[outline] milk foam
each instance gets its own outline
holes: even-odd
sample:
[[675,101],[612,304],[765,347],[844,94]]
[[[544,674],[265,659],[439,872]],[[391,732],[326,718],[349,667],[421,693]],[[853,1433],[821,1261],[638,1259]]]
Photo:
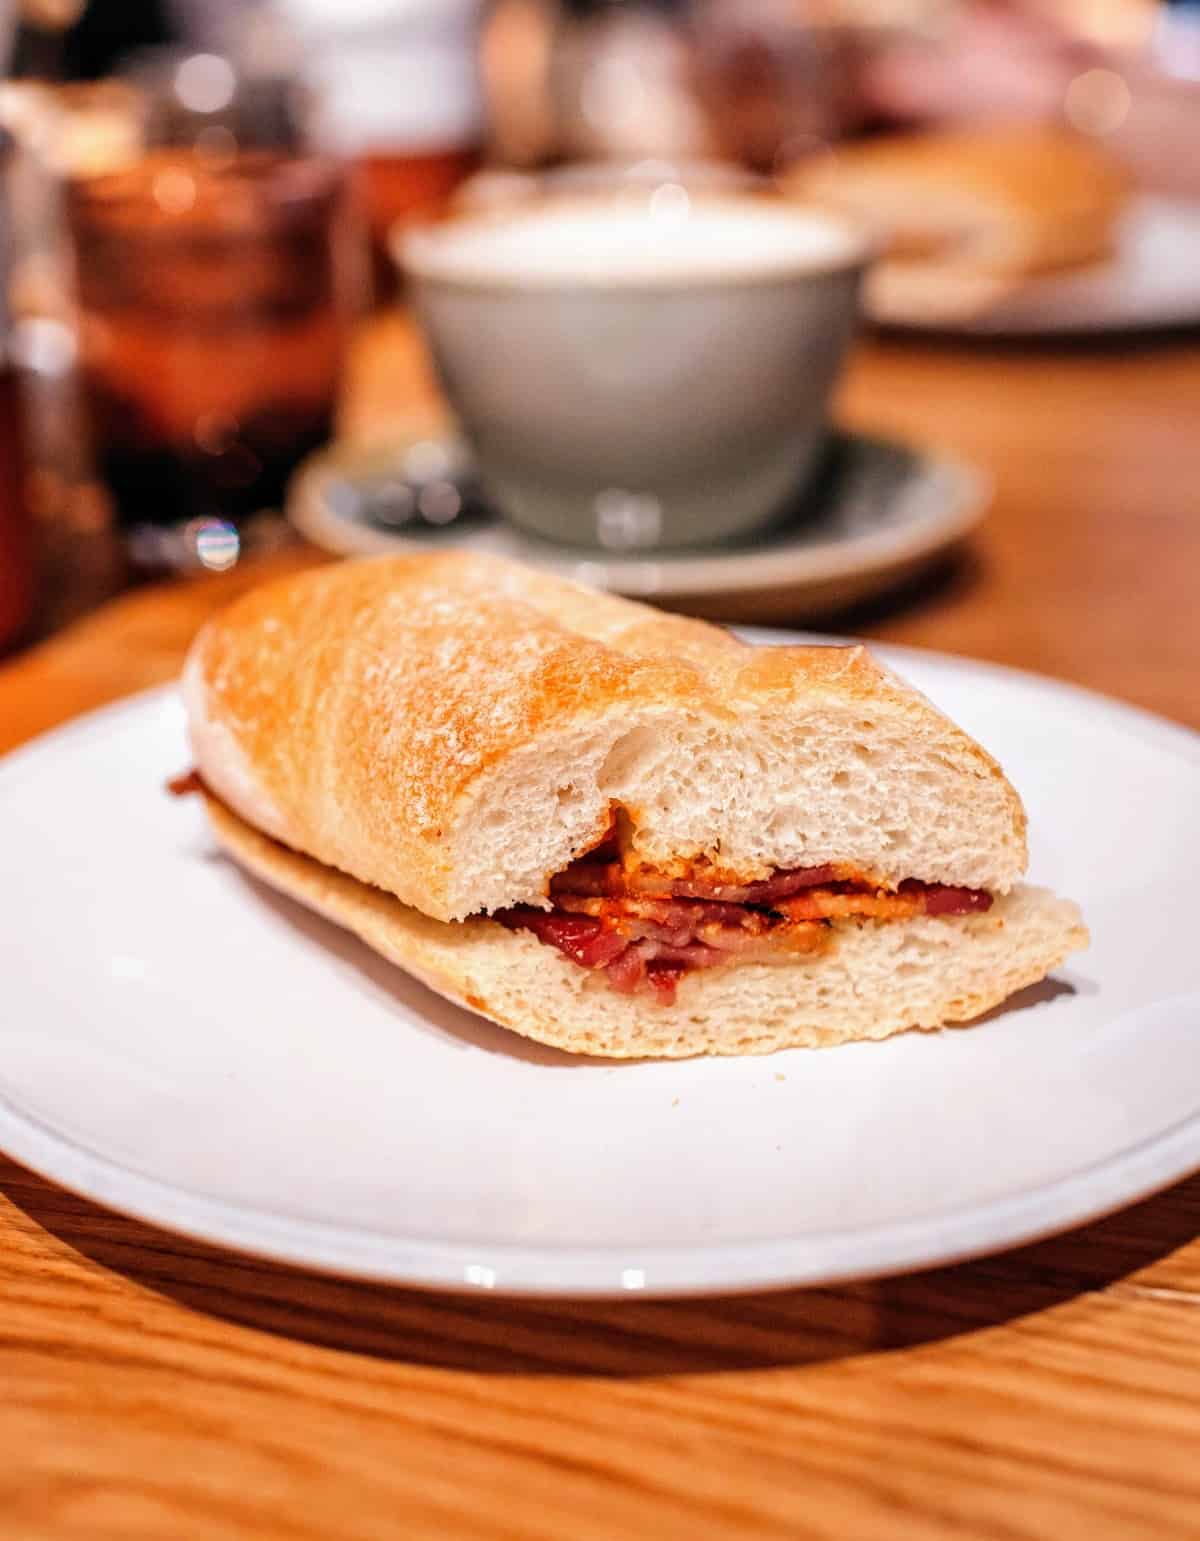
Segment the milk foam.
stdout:
[[607,205],[546,207],[492,217],[465,218],[416,234],[406,243],[405,256],[415,273],[461,281],[535,286],[664,283],[774,276],[841,265],[855,257],[860,245],[846,225],[818,211],[750,201],[690,200],[684,195],[637,207]]

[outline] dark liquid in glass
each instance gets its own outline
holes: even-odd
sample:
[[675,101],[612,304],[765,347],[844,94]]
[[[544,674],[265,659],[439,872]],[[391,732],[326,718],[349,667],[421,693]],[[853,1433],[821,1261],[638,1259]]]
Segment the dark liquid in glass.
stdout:
[[69,197],[77,260],[85,391],[96,460],[125,525],[174,524],[208,516],[236,521],[281,502],[288,477],[300,460],[330,436],[347,330],[340,299],[339,247],[342,194],[340,179],[326,163],[255,151],[217,169],[190,151],[154,154],[134,169],[74,184]]
[[19,387],[15,374],[0,350],[0,648],[15,638],[30,618],[34,596],[32,537],[25,499],[25,460]]

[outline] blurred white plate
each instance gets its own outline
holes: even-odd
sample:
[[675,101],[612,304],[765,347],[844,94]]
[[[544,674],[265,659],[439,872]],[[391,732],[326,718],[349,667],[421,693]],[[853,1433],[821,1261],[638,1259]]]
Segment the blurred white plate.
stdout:
[[1085,269],[1028,280],[1018,284],[984,278],[938,279],[935,285],[882,266],[868,283],[867,310],[872,319],[885,325],[993,336],[1086,333],[1186,325],[1200,322],[1200,205],[1144,197],[1134,202],[1125,218],[1114,260]]
[[1139,1197],[1200,1166],[1200,953],[1195,944],[1195,874],[1200,866],[1200,739],[1166,723],[1057,683],[941,656],[883,650],[918,686],[999,754],[1029,803],[1034,877],[1082,900],[1094,945],[1055,977],[971,1029],[742,1060],[618,1063],[577,1059],[532,1045],[442,1001],[346,935],[252,882],[217,853],[198,804],[164,795],[163,778],[187,764],[179,707],[170,692],[153,693],[79,721],[0,763],[0,829],[6,881],[0,889],[0,1146],[31,1168],[102,1203],[199,1238],[317,1268],[409,1284],[547,1294],[703,1292],[843,1279],[942,1263],[1059,1230]]
[[[392,443],[368,448],[338,444],[312,458],[294,478],[288,496],[287,517],[308,540],[327,551],[348,556],[401,553],[452,545],[500,554],[591,585],[726,621],[797,621],[823,616],[891,587],[961,540],[983,517],[990,489],[984,473],[957,458],[851,432],[833,434],[823,472],[774,525],[739,543],[646,554],[556,546],[508,526],[477,497],[469,449],[453,434],[432,440],[419,433],[398,431]],[[421,489],[436,487],[430,520],[418,509]]]

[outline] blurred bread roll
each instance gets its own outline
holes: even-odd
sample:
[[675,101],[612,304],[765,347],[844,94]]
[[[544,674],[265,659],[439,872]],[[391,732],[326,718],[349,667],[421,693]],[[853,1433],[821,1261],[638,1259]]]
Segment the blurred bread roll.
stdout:
[[925,288],[943,279],[1014,280],[1102,261],[1111,255],[1130,188],[1127,174],[1096,142],[1061,128],[1021,126],[925,132],[884,137],[842,147],[814,162],[806,162],[785,172],[781,182],[787,194],[834,205],[874,229],[884,244],[881,282]]

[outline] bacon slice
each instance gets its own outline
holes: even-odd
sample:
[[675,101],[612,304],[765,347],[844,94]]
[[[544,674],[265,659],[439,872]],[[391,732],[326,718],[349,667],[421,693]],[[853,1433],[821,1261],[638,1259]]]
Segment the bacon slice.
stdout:
[[759,934],[726,926],[702,925],[696,935],[707,946],[727,954],[735,954],[741,962],[785,962],[797,954],[809,954],[824,950],[830,943],[830,929],[822,923],[796,922],[784,919],[773,924],[768,930]]
[[767,923],[764,915],[739,905],[713,901],[678,900],[647,897],[603,898],[564,894],[555,896],[555,908],[573,913],[582,913],[619,922],[639,920],[667,931],[682,931],[690,934],[703,920],[738,926],[753,926],[760,929]]
[[[898,920],[921,914],[946,916],[985,911],[993,900],[986,891],[906,880],[892,893],[861,881],[829,879],[852,869],[831,866],[781,874],[763,884],[744,885],[732,891],[756,894],[755,902],[638,891],[640,874],[629,874],[617,863],[578,863],[551,883],[555,906],[550,912],[523,907],[498,912],[493,918],[512,929],[525,928],[581,966],[603,971],[610,987],[622,993],[652,992],[661,1002],[673,1002],[679,978],[687,972],[733,961],[777,963],[827,947],[831,938],[830,921],[845,919]],[[729,893],[729,885],[697,885]]]
[[673,891],[676,895],[702,898],[711,898],[741,904],[765,905],[808,888],[836,880],[840,869],[832,865],[824,865],[779,873],[768,879],[745,885],[711,883],[696,879],[675,881]]
[[817,924],[797,923],[772,912],[720,902],[648,898],[604,899],[560,894],[555,904],[558,911],[585,914],[609,923],[630,941],[647,940],[668,948],[684,948],[697,942],[727,954],[736,953],[744,959],[780,961],[782,954],[817,950],[828,940],[825,928]]
[[657,962],[682,968],[700,968],[717,966],[727,961],[727,957],[718,950],[700,942],[691,943],[680,946],[673,946],[649,940],[644,940],[633,944],[647,963]]
[[647,971],[645,959],[636,947],[630,946],[608,965],[605,971],[609,986],[620,993],[633,994],[637,992],[647,977]]
[[652,942],[636,942],[604,969],[610,988],[626,994],[636,994],[648,989],[654,993],[661,1004],[674,1004],[678,980],[690,969],[711,967],[726,960],[719,954],[703,946],[676,948],[661,947]]
[[609,917],[539,911],[525,906],[496,912],[492,918],[510,929],[526,929],[582,967],[604,971],[610,987],[627,994],[650,988],[662,1000],[673,999],[678,978],[686,971],[725,964],[735,952],[744,961],[783,961],[791,950],[808,951],[826,941],[826,927],[776,921],[773,929],[762,915],[747,911],[754,924],[747,931],[712,920],[672,935],[668,941],[640,930],[654,924],[634,917],[624,926]]
[[166,784],[166,789],[172,796],[180,797],[202,792],[206,790],[205,784],[199,772],[193,768],[170,779]]
[[991,894],[981,890],[926,884],[910,880],[901,884],[897,893],[855,891],[844,887],[820,889],[781,901],[777,908],[792,920],[832,920],[856,917],[883,920],[905,919],[920,914],[948,916],[988,910],[992,903]]
[[986,891],[946,885],[927,885],[905,882],[900,885],[900,894],[905,894],[911,887],[923,890],[923,913],[932,916],[958,915],[989,910],[993,902],[993,895]]
[[794,920],[830,920],[856,917],[886,920],[909,918],[921,912],[922,904],[919,896],[856,891],[844,891],[826,888],[817,890],[778,902],[781,912]]
[[510,929],[529,929],[540,941],[557,948],[579,965],[589,968],[604,967],[628,947],[627,939],[600,919],[583,916],[575,916],[520,907],[496,912],[492,918]]
[[673,878],[646,868],[626,868],[619,862],[583,860],[574,863],[551,880],[551,894],[617,898],[638,895],[703,899],[734,904],[766,904],[809,887],[834,881],[849,874],[849,870],[827,865],[778,873],[768,879],[747,884],[729,884],[697,877]]
[[647,969],[647,980],[652,990],[657,994],[660,1004],[668,1006],[675,1004],[677,983],[686,971],[683,967],[660,964],[655,964]]

